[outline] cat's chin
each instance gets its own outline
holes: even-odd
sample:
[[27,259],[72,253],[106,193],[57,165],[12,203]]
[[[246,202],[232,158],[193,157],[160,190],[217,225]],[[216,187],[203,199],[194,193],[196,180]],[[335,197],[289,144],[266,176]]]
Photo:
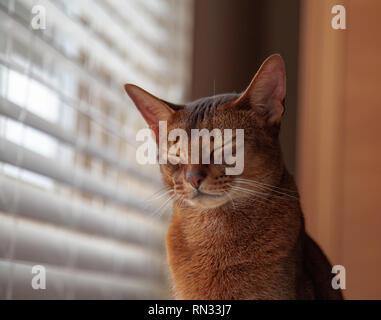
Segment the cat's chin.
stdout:
[[191,199],[186,200],[191,206],[196,207],[200,207],[206,209],[212,209],[220,207],[225,204],[229,202],[231,199],[224,194],[222,195],[213,195],[202,193],[201,193]]

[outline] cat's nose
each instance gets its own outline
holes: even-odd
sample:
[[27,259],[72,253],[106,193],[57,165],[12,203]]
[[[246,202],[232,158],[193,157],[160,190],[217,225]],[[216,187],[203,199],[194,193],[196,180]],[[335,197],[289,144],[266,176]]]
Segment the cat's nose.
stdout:
[[203,180],[205,179],[206,175],[199,167],[195,167],[191,165],[191,166],[188,167],[186,171],[185,176],[186,181],[192,185],[195,189],[198,189],[200,186]]

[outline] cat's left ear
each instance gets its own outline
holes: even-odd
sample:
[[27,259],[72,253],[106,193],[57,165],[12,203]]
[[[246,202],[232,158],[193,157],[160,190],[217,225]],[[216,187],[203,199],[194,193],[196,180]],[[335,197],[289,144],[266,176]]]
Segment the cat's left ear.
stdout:
[[170,121],[170,120],[177,110],[176,107],[180,107],[172,104],[170,105],[164,101],[156,97],[139,87],[132,84],[126,84],[125,89],[127,93],[133,101],[141,114],[157,138],[159,137],[159,122],[162,121]]
[[268,125],[279,125],[280,121],[285,109],[284,105],[286,93],[286,75],[285,64],[281,56],[277,54],[274,54],[267,58],[262,65],[248,87],[238,100],[238,103],[242,102],[247,103],[253,108],[260,108],[265,114]]

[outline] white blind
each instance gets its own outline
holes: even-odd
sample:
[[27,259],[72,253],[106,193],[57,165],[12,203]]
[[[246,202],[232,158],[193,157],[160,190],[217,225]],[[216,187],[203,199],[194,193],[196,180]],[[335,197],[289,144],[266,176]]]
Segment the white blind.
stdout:
[[[0,299],[106,299],[169,298],[164,247],[164,241],[167,219],[160,215],[167,210],[167,201],[152,201],[152,195],[162,187],[157,167],[141,167],[135,160],[136,143],[135,132],[146,125],[123,91],[123,83],[133,82],[161,97],[178,103],[187,98],[190,80],[192,0],[0,0]],[[35,290],[32,285],[32,270],[38,264],[46,269],[46,289]],[[34,6],[43,6],[46,14],[46,29],[36,30],[31,27]]]

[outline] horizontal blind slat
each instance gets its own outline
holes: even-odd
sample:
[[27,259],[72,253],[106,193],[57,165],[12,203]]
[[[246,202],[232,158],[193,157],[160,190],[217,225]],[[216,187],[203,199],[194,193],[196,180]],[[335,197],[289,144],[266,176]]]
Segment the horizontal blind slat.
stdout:
[[0,137],[0,161],[28,170],[53,179],[61,183],[68,185],[86,193],[97,196],[123,206],[133,208],[142,212],[150,212],[143,203],[125,190],[121,190],[115,185],[105,181],[101,177],[96,178],[82,169],[76,168],[60,163],[55,162],[54,159],[50,159],[7,140]]
[[29,78],[34,80],[58,95],[59,99],[66,104],[75,110],[79,113],[84,115],[90,119],[95,123],[101,127],[108,134],[121,138],[125,142],[130,145],[135,146],[135,141],[132,137],[132,133],[130,131],[124,130],[119,125],[115,123],[115,119],[108,120],[105,116],[96,109],[91,107],[87,102],[70,97],[66,95],[56,87],[45,80],[37,74],[30,70],[18,64],[11,61],[8,61],[0,55],[0,64],[10,69],[22,74],[27,74]]
[[[106,83],[101,79],[97,73],[86,68],[83,64],[67,55],[51,41],[38,35],[31,30],[28,25],[26,25],[14,16],[7,13],[4,8],[0,4],[0,25],[7,28],[7,30],[12,37],[24,43],[30,42],[30,37],[33,37],[34,43],[30,50],[38,50],[35,52],[39,54],[48,53],[55,57],[61,66],[65,66],[65,71],[69,70],[85,82],[90,82],[102,90],[102,94],[109,98],[114,103],[113,106],[117,109],[123,111],[123,108],[128,107],[124,98],[124,94],[121,85],[118,83]],[[131,69],[129,73],[133,73]],[[132,112],[133,108],[130,109]]]
[[[55,4],[48,0],[40,0],[40,5],[43,5],[49,13],[47,16],[47,23],[58,26],[65,25],[65,28],[61,28],[62,33],[63,32],[74,41],[81,44],[83,48],[92,53],[92,55],[101,61],[107,61],[107,66],[113,75],[117,82],[122,83],[122,79],[124,80],[131,74],[130,69],[126,67],[129,63],[118,54],[114,49],[103,42],[95,35],[93,31],[87,28],[82,24],[72,19]],[[34,0],[19,0],[31,9],[34,4]],[[156,87],[148,76],[143,80],[150,87]],[[54,16],[54,20],[50,18]],[[135,72],[132,74],[136,74],[139,72]]]
[[[161,287],[153,285],[151,282],[129,277],[119,277],[104,273],[97,273],[85,272],[78,270],[71,270],[50,266],[46,266],[46,290],[34,290],[31,285],[32,277],[33,279],[32,269],[33,265],[23,262],[16,261],[10,262],[0,258],[0,299],[10,298],[15,299],[97,299],[153,299],[151,298],[161,299],[166,296]],[[10,292],[6,289],[11,288]]]
[[0,213],[0,257],[5,257],[9,259],[27,261],[38,264],[46,264],[60,266],[65,266],[76,269],[108,272],[121,275],[131,275],[156,281],[160,281],[164,264],[162,257],[155,251],[142,247],[107,239],[74,232],[70,230],[54,226],[34,222],[29,220]]
[[158,249],[162,249],[162,242],[164,238],[165,227],[160,221],[141,215],[130,213],[122,213],[106,208],[97,208],[84,203],[80,201],[75,201],[64,196],[53,193],[4,176],[0,175],[0,211],[13,214],[30,219],[102,237],[110,237],[123,242],[129,242],[136,243]]
[[125,172],[152,184],[162,185],[156,180],[151,176],[145,175],[144,172],[138,170],[130,165],[125,161],[118,160],[118,156],[103,151],[101,146],[98,146],[78,136],[54,123],[48,121],[36,115],[4,98],[0,97],[0,113],[8,117],[21,122],[27,125],[43,132],[75,148],[79,151],[86,153],[91,156],[97,157],[106,162],[110,165],[124,172]]

